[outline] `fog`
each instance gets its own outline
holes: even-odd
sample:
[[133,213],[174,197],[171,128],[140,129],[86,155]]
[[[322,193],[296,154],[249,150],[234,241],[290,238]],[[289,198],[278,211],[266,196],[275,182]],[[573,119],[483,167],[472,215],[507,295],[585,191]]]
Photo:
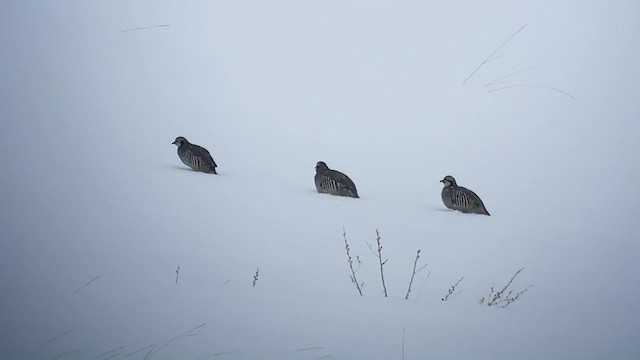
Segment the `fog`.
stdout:
[[[634,1],[542,1],[512,4],[502,2],[336,1],[6,1],[0,4],[0,163],[3,167],[0,196],[0,358],[5,359],[410,359],[638,359],[640,292],[638,280],[640,253],[638,135],[640,79],[639,60],[640,4]],[[448,211],[440,201],[441,179],[449,174],[482,197],[491,217]],[[358,186],[359,200],[317,193],[312,180],[317,160],[348,174]],[[193,172],[181,163],[171,142],[179,135],[209,149],[219,166],[219,176]],[[492,288],[501,288],[523,266],[509,289],[526,292],[506,309],[478,303]],[[343,228],[353,255],[362,260],[355,273],[364,284],[362,297],[350,279]],[[380,230],[388,298],[383,295],[374,231]],[[422,252],[410,295],[405,301],[417,249]],[[441,300],[460,278],[454,297]]]

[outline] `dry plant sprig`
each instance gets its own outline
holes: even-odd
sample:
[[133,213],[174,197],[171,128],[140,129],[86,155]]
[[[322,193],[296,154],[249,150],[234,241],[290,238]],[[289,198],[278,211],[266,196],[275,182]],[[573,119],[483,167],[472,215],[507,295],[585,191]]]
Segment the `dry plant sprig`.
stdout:
[[561,89],[555,87],[539,85],[531,84],[514,84],[516,85],[512,85],[500,87],[489,90],[487,91],[489,92],[493,92],[507,89],[522,88],[534,88],[554,91],[564,95],[574,100],[576,99],[574,96],[567,92]]
[[99,278],[100,278],[101,274],[99,274],[86,283],[81,287],[75,290],[72,294],[73,295],[74,295],[78,292],[82,290],[91,284]]
[[179,264],[176,271],[175,270],[176,274],[176,277],[175,282],[177,285],[178,281],[180,267]]
[[461,277],[457,282],[448,289],[448,293],[440,300],[444,301],[448,301],[449,297],[452,297],[458,294],[460,292],[456,292],[456,288],[461,282],[464,278],[465,277]]
[[525,24],[519,29],[514,33],[498,47],[481,63],[480,63],[474,71],[462,82],[463,85],[483,66],[494,59],[494,55],[511,40],[527,26],[527,24]]
[[414,278],[416,274],[427,266],[426,262],[420,269],[416,270],[417,264],[420,257],[420,254],[421,250],[417,250],[416,257],[414,262],[413,269],[408,289],[404,300],[408,300]]
[[125,29],[120,31],[121,33],[140,30],[145,30],[163,27],[168,27],[171,25],[169,24],[160,24],[162,25],[148,26],[144,27],[140,27]]
[[[345,248],[348,259],[349,266],[351,271],[351,277],[350,275],[351,280],[355,285],[358,291],[361,296],[363,295],[362,292],[361,286],[356,277],[356,275],[355,271],[353,267],[353,260],[350,254],[350,248],[348,242],[347,243],[346,232],[344,228],[343,229],[343,236],[345,244]],[[356,258],[359,264],[361,263],[358,256]]]
[[143,360],[147,360],[154,356],[157,352],[166,347],[175,341],[185,337],[195,336],[199,334],[194,331],[206,325],[206,323],[197,326],[184,332],[179,335],[148,347],[147,348],[151,347],[151,349],[143,358]]
[[406,359],[405,358],[405,328],[403,325],[402,334],[402,360]]
[[504,287],[500,290],[496,292],[493,285],[490,289],[490,294],[486,300],[484,296],[480,300],[480,304],[485,304],[485,302],[487,306],[496,306],[501,308],[505,308],[513,303],[521,297],[532,285],[527,286],[524,290],[514,292],[513,290],[508,290],[514,280],[525,268],[523,267],[516,271],[515,273]]
[[259,273],[259,268],[257,267],[256,271],[253,277],[252,287],[255,287],[256,284],[258,279]]
[[[425,285],[429,278],[431,274],[431,272],[429,271],[426,276],[414,300],[415,301],[417,302],[418,299],[423,290]],[[423,269],[421,268],[418,272]]]
[[124,349],[126,347],[124,346],[121,346],[114,348],[94,358],[93,360],[98,360],[102,358],[104,358],[101,360],[105,360],[110,359],[114,357],[120,356],[120,350]]
[[494,80],[487,83],[482,86],[487,87],[498,86],[504,84],[506,79],[510,78],[521,73],[525,72],[534,68],[533,66],[529,66],[531,67],[524,68],[506,75]]
[[41,346],[39,348],[36,352],[35,354],[39,353],[41,350],[51,343],[64,336],[69,334],[73,332],[73,330],[69,330],[69,331],[64,332],[52,338],[45,343]]
[[382,284],[385,298],[386,296],[387,298],[387,293],[385,281],[384,276],[383,267],[386,263],[389,260],[387,259],[383,261],[381,252],[382,248],[381,241],[380,243],[381,238],[378,230],[376,228],[376,232],[377,250],[377,256],[379,260],[381,276]]

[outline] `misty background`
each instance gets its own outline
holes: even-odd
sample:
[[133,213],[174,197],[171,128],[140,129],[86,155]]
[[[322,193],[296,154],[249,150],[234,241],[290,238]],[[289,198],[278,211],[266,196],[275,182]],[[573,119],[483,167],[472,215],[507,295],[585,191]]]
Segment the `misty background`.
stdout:
[[[640,223],[640,180],[638,123],[640,2],[546,1],[507,4],[498,1],[441,3],[413,1],[8,1],[0,2],[0,163],[3,169],[0,198],[0,357],[4,359],[393,359],[571,359],[638,359]],[[449,174],[481,196],[492,217],[447,212],[440,199],[440,179]],[[317,194],[313,184],[314,165],[321,160],[355,180],[361,200]],[[219,177],[193,172],[182,165],[171,142],[179,135],[209,149],[219,166]],[[527,293],[505,310],[478,304],[492,286],[501,287],[523,266],[512,286]],[[364,284],[362,298],[352,282],[344,248],[343,227],[353,254],[363,260],[356,274]],[[381,232],[389,297],[383,296],[375,250],[375,229]],[[416,275],[410,299],[404,299],[417,249],[426,267]],[[440,300],[462,276],[456,297]]]

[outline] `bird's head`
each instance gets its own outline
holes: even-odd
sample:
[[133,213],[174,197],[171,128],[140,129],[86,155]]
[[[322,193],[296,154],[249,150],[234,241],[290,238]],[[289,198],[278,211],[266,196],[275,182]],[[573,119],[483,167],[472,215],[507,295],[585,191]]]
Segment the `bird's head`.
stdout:
[[326,171],[329,170],[328,166],[322,161],[318,161],[315,168],[316,169],[316,173],[321,173]]
[[456,181],[453,176],[449,175],[447,175],[441,180],[439,181],[443,183],[444,187],[448,187],[456,185]]
[[175,140],[172,144],[176,145],[178,147],[185,143],[188,143],[187,139],[181,136],[180,136],[175,139]]

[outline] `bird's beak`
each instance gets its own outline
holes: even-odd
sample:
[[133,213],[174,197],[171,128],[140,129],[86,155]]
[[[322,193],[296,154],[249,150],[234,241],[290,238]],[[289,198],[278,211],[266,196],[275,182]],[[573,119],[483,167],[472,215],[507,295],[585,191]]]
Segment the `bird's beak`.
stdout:
[[445,180],[443,179],[438,182],[440,182],[444,183]]
[[175,145],[176,143],[176,142],[175,140],[174,142],[171,143]]

